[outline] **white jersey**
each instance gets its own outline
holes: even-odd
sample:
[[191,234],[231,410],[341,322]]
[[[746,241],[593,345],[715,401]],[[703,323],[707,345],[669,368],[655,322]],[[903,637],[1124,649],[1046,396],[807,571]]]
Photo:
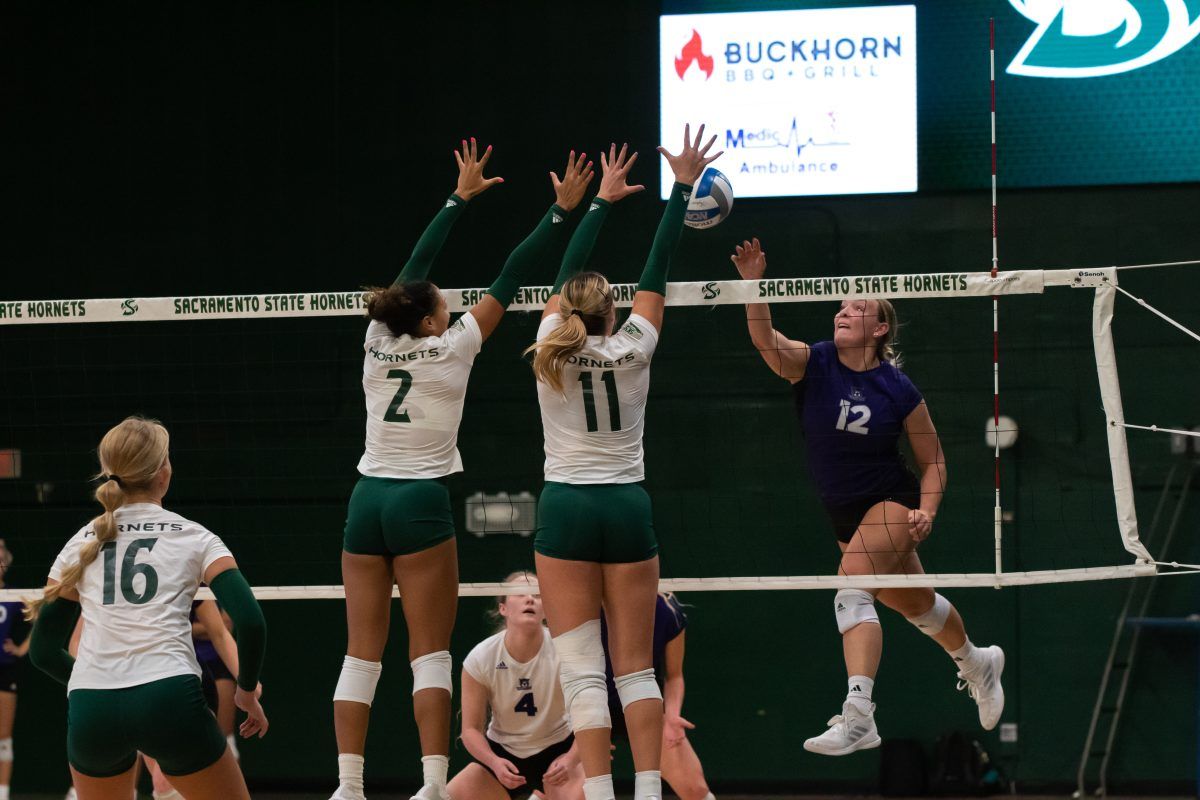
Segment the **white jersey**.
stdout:
[[[232,555],[221,540],[202,526],[150,502],[123,506],[115,512],[119,533],[85,570],[78,585],[84,623],[78,653],[67,689],[118,689],[175,676],[202,674],[194,652],[190,610],[206,569],[217,559]],[[65,569],[77,562],[79,548],[95,535],[90,523],[69,540],[51,567],[49,578],[59,581]]]
[[491,636],[472,649],[463,663],[464,670],[490,691],[491,718],[486,736],[519,758],[526,758],[566,739],[571,731],[559,680],[559,664],[549,632],[543,627],[543,643],[537,655],[527,663],[516,662],[504,647],[504,631]]
[[364,347],[363,384],[367,415],[365,451],[357,467],[360,473],[367,476],[412,479],[443,477],[463,470],[457,439],[471,367],[484,341],[474,315],[465,313],[439,337],[394,336],[385,324],[374,320],[368,327]]
[[[611,336],[588,336],[585,347],[570,359],[563,372],[564,393],[539,382],[537,388],[545,440],[545,480],[572,484],[633,483],[644,479],[643,444],[644,419],[649,387],[649,366],[658,341],[658,330],[643,316],[634,314]],[[545,338],[561,321],[561,315],[553,314],[543,319],[537,334],[539,340]]]

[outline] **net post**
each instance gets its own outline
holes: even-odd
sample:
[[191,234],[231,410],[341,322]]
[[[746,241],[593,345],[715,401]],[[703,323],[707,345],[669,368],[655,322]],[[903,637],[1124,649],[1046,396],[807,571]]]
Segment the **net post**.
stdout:
[[1093,341],[1101,398],[1106,420],[1109,456],[1119,532],[1125,549],[1140,561],[1149,562],[1154,560],[1139,537],[1121,395],[1111,328],[1116,290],[1117,276],[1116,269],[1106,269],[1101,283],[1095,290],[1092,325]]

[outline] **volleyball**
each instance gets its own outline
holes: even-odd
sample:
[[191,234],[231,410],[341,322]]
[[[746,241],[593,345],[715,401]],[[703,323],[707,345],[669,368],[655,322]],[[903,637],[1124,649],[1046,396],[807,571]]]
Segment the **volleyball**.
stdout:
[[691,228],[702,229],[716,226],[726,218],[731,211],[734,197],[731,185],[727,177],[715,168],[709,167],[693,187],[692,195],[685,214],[685,224]]

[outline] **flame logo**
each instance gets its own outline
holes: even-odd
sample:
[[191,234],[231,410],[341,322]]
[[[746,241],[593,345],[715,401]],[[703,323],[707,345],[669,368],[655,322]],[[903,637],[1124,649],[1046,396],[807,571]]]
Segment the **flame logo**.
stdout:
[[710,56],[704,54],[701,37],[697,31],[693,29],[691,38],[683,48],[679,56],[675,60],[675,70],[682,81],[686,72],[694,61],[705,74],[707,79],[711,78],[714,68],[714,59]]

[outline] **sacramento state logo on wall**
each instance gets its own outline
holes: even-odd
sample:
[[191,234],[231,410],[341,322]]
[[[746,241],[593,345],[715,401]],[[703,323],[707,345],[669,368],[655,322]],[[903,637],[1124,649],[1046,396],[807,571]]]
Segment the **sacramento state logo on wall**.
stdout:
[[1008,0],[1013,7],[1037,26],[1007,69],[1010,74],[1033,77],[1078,78],[1111,75],[1134,70],[1171,56],[1195,40],[1200,33],[1200,0]]

